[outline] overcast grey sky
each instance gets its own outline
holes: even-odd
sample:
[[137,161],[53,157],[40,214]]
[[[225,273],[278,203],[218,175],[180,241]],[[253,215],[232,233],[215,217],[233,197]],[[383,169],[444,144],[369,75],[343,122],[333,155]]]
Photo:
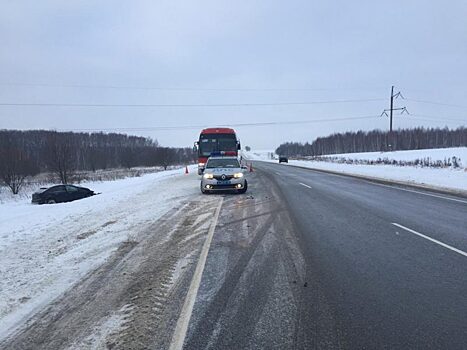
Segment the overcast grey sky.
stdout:
[[[397,99],[397,107],[406,106],[413,116],[396,117],[395,127],[444,126],[454,127],[467,124],[467,2],[463,0],[437,1],[251,1],[79,1],[2,1],[0,16],[0,103],[153,104],[233,104],[381,99],[377,101],[302,105],[203,107],[70,107],[0,106],[0,128],[30,129],[35,128],[78,129],[143,128],[148,127],[235,124],[276,121],[318,120],[378,115],[387,107],[392,83],[408,99],[441,102],[460,106],[442,106]],[[389,127],[387,117],[271,126],[242,126],[236,128],[243,144],[258,149],[274,148],[284,141],[311,141],[317,137],[340,131]],[[201,130],[196,128],[177,130],[142,129],[126,132],[152,137],[167,146],[191,146]]]

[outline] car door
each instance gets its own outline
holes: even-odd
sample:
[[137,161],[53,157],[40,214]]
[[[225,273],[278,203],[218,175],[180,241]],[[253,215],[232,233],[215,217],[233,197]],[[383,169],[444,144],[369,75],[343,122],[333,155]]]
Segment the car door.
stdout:
[[74,186],[68,185],[66,185],[66,190],[68,194],[68,201],[71,201],[82,198],[82,196],[78,188]]
[[63,202],[67,201],[67,198],[68,194],[64,185],[59,185],[51,188],[47,191],[46,201],[50,200],[54,200],[57,203]]

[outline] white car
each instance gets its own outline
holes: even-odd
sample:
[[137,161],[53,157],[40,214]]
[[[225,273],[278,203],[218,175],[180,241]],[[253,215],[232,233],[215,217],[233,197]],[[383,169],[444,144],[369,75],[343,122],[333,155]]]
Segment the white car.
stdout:
[[214,191],[235,191],[239,193],[246,193],[248,184],[244,174],[245,167],[241,166],[237,157],[216,157],[210,157],[207,162],[205,168],[201,181],[201,193],[208,193]]

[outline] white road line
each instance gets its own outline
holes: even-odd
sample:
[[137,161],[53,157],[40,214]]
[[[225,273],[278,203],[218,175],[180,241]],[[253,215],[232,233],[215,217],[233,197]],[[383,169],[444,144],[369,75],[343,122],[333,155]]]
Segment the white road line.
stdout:
[[[441,195],[414,190],[398,187],[402,184],[387,185],[379,183],[369,180],[362,178],[357,177],[353,177],[355,179],[359,179],[373,185],[380,186],[397,190],[415,193],[427,196],[453,201],[455,202],[467,204],[467,200],[458,199]],[[350,173],[346,176],[344,172],[343,175],[333,173],[329,173],[324,170],[322,172],[318,169],[309,168],[298,166],[291,165],[298,169],[309,170],[316,173],[325,174],[329,175],[348,179],[352,177],[352,175],[359,175],[357,174],[352,174]],[[390,179],[387,180],[390,181]],[[429,191],[429,189],[426,190]]]
[[449,245],[437,240],[420,233],[404,226],[396,223],[392,223],[392,224],[409,232],[419,236],[421,237],[437,244],[453,251],[466,257],[467,257],[467,253],[459,249],[453,247]]
[[370,181],[367,180],[366,182],[379,186],[395,189],[402,191],[410,192],[424,195],[453,201],[467,204],[467,201],[455,198],[448,197],[440,195],[413,190],[402,188],[395,185],[394,186],[377,183]]
[[312,188],[312,187],[306,184],[300,182],[299,184],[310,189]]
[[[467,204],[467,200],[464,200],[430,193],[398,187],[401,184],[387,185],[379,183],[369,180],[362,178],[354,177],[352,178],[362,180],[373,185],[385,187],[402,191],[410,192],[419,194],[438,198],[457,202]],[[359,175],[357,174],[353,174],[349,173],[350,176],[343,175],[332,173],[328,173],[328,172],[310,168],[297,167],[295,168],[306,170],[310,170],[316,173],[325,174],[348,179],[353,177],[352,175]],[[387,180],[390,181],[390,179]]]
[[197,294],[200,284],[210,246],[218,220],[223,201],[223,197],[221,200],[217,208],[211,225],[205,242],[202,248],[199,260],[198,262],[185,300],[173,335],[169,349],[172,350],[182,350],[193,309]]

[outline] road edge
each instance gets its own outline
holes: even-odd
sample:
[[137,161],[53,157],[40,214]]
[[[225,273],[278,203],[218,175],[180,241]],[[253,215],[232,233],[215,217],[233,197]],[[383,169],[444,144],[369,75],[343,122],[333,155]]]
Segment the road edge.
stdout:
[[[416,189],[429,191],[441,194],[457,196],[467,200],[467,191],[453,189],[431,185],[426,185],[407,181],[395,180],[388,179],[384,178],[361,175],[357,174],[347,173],[324,169],[315,168],[292,164],[277,164],[283,166],[290,166],[308,170],[331,174],[340,176],[344,176],[388,185],[398,185]],[[259,162],[275,164],[277,163],[258,160],[252,160],[255,162]]]
[[188,328],[194,305],[197,295],[208,254],[220,213],[224,198],[222,197],[216,209],[211,226],[210,227],[204,244],[203,245],[197,265],[188,291],[178,319],[176,325],[169,348],[169,350],[182,350]]

